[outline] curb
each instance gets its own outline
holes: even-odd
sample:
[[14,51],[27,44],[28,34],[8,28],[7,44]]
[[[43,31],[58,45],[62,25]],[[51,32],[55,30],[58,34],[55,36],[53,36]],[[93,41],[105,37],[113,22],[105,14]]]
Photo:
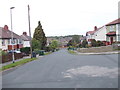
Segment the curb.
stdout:
[[106,55],[115,54],[119,54],[120,52],[107,52],[95,53],[83,53],[75,52],[79,55]]

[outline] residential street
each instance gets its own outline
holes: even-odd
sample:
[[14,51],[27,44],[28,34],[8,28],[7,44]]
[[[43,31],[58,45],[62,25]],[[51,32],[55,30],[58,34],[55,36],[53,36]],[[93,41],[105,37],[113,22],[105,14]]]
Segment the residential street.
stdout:
[[3,88],[117,88],[118,86],[118,77],[117,79],[118,71],[118,56],[117,54],[105,55],[73,55],[68,53],[66,49],[62,49],[49,55],[44,56],[39,59],[26,64],[9,71],[3,73]]

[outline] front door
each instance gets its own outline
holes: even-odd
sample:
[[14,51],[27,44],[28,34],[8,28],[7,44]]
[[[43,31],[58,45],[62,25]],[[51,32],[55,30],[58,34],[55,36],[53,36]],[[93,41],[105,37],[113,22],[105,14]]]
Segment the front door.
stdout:
[[113,37],[110,37],[110,44],[114,43],[113,42]]

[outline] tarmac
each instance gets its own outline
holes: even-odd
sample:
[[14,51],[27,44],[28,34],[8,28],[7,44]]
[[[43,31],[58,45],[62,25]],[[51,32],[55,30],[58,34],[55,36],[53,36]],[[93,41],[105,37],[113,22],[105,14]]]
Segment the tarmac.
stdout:
[[[77,51],[74,51],[78,54],[76,55],[103,55],[116,54],[120,54],[120,51],[107,52],[103,52],[95,53],[81,53]],[[25,56],[27,57],[24,57],[20,59],[15,60],[15,62],[17,62],[24,59],[29,58],[31,57],[29,56]],[[8,61],[10,62],[2,63],[2,67],[3,66],[13,63],[12,61]],[[39,58],[40,57],[44,57],[42,56],[37,55],[36,57]]]

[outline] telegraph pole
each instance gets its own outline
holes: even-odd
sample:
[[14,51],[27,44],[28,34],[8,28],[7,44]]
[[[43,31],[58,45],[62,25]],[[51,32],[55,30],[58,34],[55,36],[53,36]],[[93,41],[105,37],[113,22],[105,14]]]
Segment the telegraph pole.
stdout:
[[31,38],[31,34],[30,21],[30,8],[28,4],[28,18],[29,30],[30,42],[30,47],[31,59],[32,57],[32,45]]

